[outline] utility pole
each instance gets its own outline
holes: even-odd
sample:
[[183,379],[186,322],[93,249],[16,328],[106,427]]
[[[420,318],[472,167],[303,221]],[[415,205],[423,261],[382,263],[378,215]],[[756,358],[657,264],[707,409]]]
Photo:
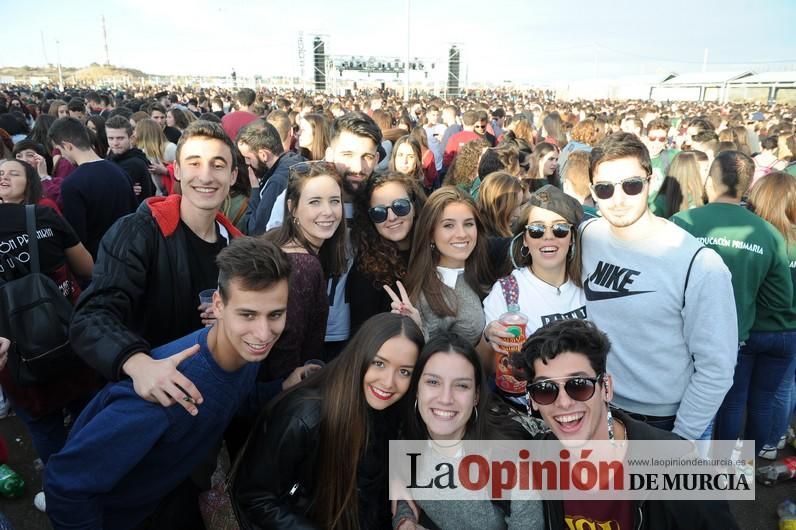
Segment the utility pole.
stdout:
[[48,59],[45,40],[43,30],[40,30],[40,35],[43,54],[44,55],[45,65],[49,66],[50,64],[49,60]]
[[104,14],[102,16],[102,25],[104,45],[105,57],[105,65],[110,66],[107,36],[106,25]]
[[64,90],[64,86],[63,79],[61,62],[60,55],[60,41],[56,39],[57,53],[57,62],[59,81],[59,89],[62,93]]
[[408,102],[409,100],[410,81],[409,77],[410,67],[410,29],[411,25],[410,18],[411,6],[410,4],[411,0],[406,0],[406,16],[407,32],[406,43],[407,47],[406,51],[405,66],[404,93],[404,102]]

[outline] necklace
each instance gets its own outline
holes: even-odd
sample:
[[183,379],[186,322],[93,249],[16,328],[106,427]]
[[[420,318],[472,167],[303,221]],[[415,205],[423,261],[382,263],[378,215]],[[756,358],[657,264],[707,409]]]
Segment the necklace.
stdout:
[[561,294],[561,286],[563,286],[566,282],[566,278],[564,281],[561,285],[555,285],[545,280],[539,275],[534,272],[532,266],[530,268],[531,274],[539,280],[544,283],[550,286],[551,287],[556,289],[556,293],[559,297]]

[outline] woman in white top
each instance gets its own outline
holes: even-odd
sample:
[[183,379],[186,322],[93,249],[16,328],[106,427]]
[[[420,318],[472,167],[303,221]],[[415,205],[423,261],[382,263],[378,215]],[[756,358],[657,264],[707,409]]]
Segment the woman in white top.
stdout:
[[582,288],[580,252],[576,243],[578,226],[583,218],[582,207],[577,201],[552,185],[547,185],[534,192],[519,217],[526,221],[515,227],[511,248],[511,256],[516,268],[509,277],[495,283],[484,302],[485,319],[487,323],[478,349],[487,364],[493,364],[492,358],[496,355],[503,355],[513,344],[503,339],[514,337],[498,319],[509,310],[509,300],[515,297],[519,311],[527,317],[526,336],[550,322],[565,319],[586,319],[585,300]]

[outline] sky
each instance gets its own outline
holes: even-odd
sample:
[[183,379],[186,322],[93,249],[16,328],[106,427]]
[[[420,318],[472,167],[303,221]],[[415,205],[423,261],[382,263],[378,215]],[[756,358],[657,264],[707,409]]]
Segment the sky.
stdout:
[[[532,0],[301,0],[297,2],[266,0],[107,0],[103,2],[74,0],[65,8],[55,8],[45,2],[12,2],[3,8],[5,20],[24,22],[4,25],[4,41],[8,44],[0,49],[0,66],[44,66],[47,62],[79,67],[105,62],[101,17],[106,17],[110,63],[162,75],[228,75],[234,67],[239,77],[299,76],[298,33],[304,31],[306,63],[310,65],[312,34],[324,34],[328,55],[381,55],[403,57],[407,54],[407,5],[409,1],[409,57],[428,57],[444,68],[449,46],[455,42],[462,50],[462,77],[471,82],[547,83],[633,75],[694,72],[703,69],[704,50],[708,49],[707,71],[764,70],[796,70],[796,43],[791,26],[796,17],[796,0],[730,0],[612,1],[564,0],[559,2]],[[308,65],[304,75],[312,76]]]

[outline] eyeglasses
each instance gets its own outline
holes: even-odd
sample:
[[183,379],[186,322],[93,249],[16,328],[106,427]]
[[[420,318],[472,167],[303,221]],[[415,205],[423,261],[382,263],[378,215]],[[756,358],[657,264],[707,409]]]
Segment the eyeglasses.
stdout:
[[603,200],[610,199],[614,194],[615,187],[621,185],[623,192],[629,196],[634,196],[640,194],[643,190],[644,184],[651,179],[648,177],[631,177],[622,180],[616,183],[597,183],[590,186],[591,189],[598,198]]
[[400,198],[395,200],[389,205],[378,205],[368,209],[368,214],[370,218],[374,223],[379,224],[385,222],[388,217],[388,210],[392,210],[396,216],[401,217],[408,215],[411,212],[412,206],[410,199],[406,198]]
[[648,136],[648,140],[652,142],[662,142],[662,143],[667,141],[667,137],[665,136],[657,136],[659,137],[652,136]]
[[314,172],[315,175],[328,174],[337,177],[339,174],[334,164],[326,161],[304,161],[290,166],[288,170],[289,179],[305,176]]
[[[535,223],[524,226],[527,232],[529,237],[533,239],[538,239],[543,237],[548,226],[540,223]],[[555,238],[564,238],[571,233],[572,225],[567,223],[555,223],[550,227]]]
[[566,379],[565,384],[557,383],[550,379],[537,382],[532,384],[527,387],[529,395],[534,402],[540,405],[548,405],[554,403],[557,399],[559,395],[560,387],[563,386],[565,391],[570,398],[576,401],[583,402],[587,401],[593,397],[597,384],[602,378],[602,374],[595,377],[574,376],[566,378],[555,378],[561,380]]

